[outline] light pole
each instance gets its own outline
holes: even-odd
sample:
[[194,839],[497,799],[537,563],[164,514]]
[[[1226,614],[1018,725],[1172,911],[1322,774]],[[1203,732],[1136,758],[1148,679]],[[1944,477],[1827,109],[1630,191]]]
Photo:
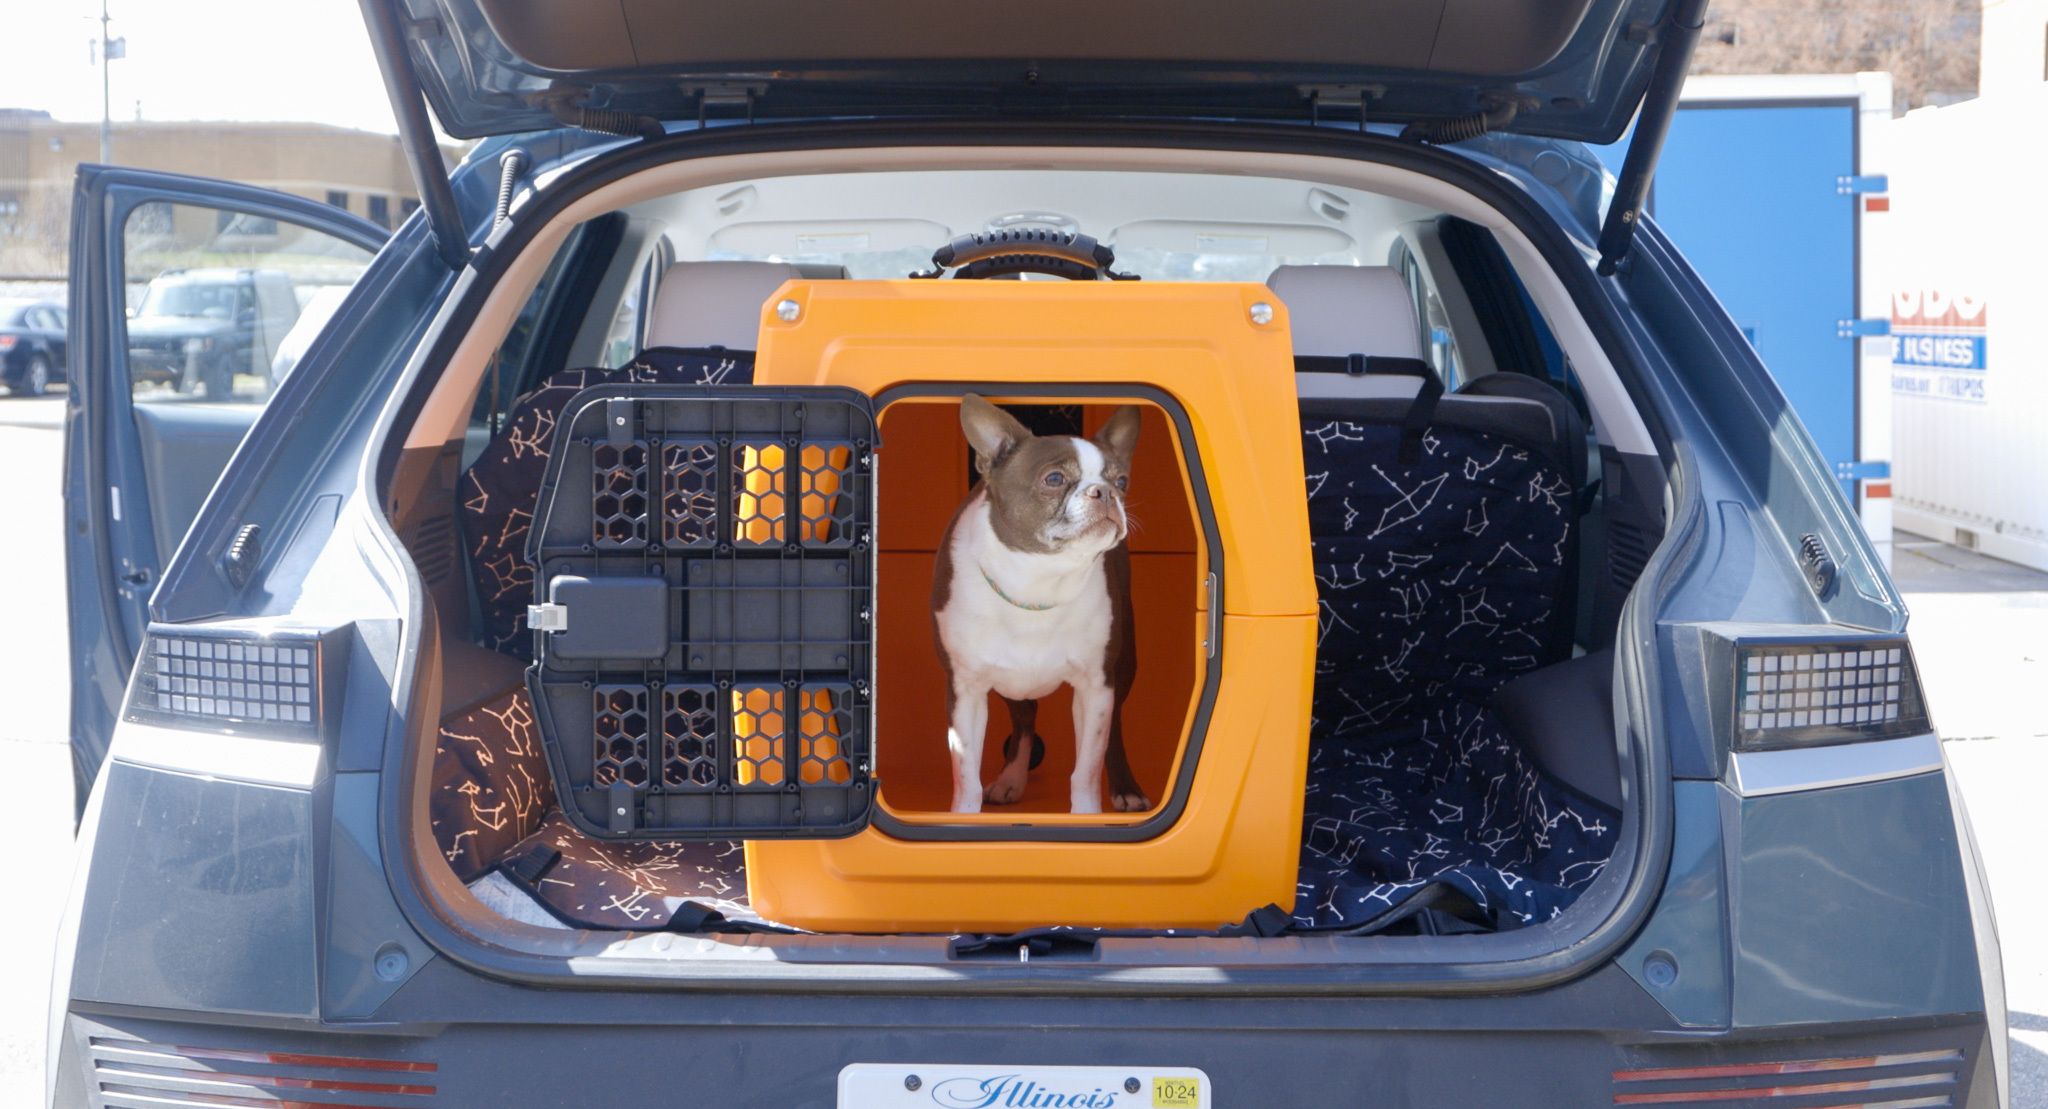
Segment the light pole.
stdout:
[[117,56],[125,56],[125,43],[118,43],[110,38],[107,0],[102,0],[101,25],[101,37],[99,43],[99,59],[102,72],[102,92],[103,106],[100,134],[99,162],[103,164],[111,164],[110,62]]

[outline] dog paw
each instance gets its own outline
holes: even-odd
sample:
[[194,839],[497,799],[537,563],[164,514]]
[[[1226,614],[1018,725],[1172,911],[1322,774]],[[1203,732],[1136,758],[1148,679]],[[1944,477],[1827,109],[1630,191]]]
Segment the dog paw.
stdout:
[[987,789],[984,796],[988,803],[1001,805],[1014,804],[1023,798],[1027,779],[1021,775],[1013,777],[1005,774],[998,777]]
[[1115,811],[1122,812],[1141,812],[1149,810],[1152,806],[1146,796],[1137,792],[1117,792],[1112,794],[1111,804]]

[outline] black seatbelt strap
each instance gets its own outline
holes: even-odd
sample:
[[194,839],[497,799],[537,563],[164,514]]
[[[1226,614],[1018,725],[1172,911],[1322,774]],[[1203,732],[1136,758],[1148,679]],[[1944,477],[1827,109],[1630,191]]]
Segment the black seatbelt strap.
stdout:
[[535,887],[562,857],[560,851],[542,844],[531,844],[525,849],[502,860],[500,864],[502,869],[528,887]]
[[[1363,922],[1312,926],[1294,926],[1292,933],[1349,936],[1374,935],[1411,918],[1416,918],[1424,934],[1450,934],[1439,930],[1446,927],[1460,931],[1459,925],[1448,925],[1431,917],[1433,913],[1452,920],[1478,911],[1456,887],[1442,881],[1433,881],[1420,887],[1403,900]],[[1470,930],[1487,931],[1492,929],[1482,924],[1472,924]],[[1454,910],[1438,914],[1439,907]]]
[[1424,436],[1434,416],[1436,407],[1445,391],[1443,383],[1430,363],[1418,358],[1350,354],[1341,356],[1297,355],[1294,362],[1298,373],[1339,373],[1351,376],[1386,375],[1414,377],[1421,383],[1403,422],[1403,436],[1398,460],[1406,466],[1419,460]]

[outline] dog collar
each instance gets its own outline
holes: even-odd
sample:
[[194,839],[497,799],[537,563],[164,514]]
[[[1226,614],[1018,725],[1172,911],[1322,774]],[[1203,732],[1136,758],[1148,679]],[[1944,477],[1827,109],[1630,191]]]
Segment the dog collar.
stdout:
[[977,565],[984,580],[996,595],[1009,604],[1020,609],[1028,611],[1045,611],[1058,606],[1057,602],[1048,604],[1035,604],[1018,601],[1003,590],[986,570],[986,569]]

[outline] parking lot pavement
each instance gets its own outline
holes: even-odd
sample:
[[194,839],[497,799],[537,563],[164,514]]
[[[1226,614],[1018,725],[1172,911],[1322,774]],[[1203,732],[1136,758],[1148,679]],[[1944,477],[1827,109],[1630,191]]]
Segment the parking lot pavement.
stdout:
[[1910,635],[1935,723],[1945,739],[1944,750],[1960,784],[1989,877],[2002,944],[2011,1030],[2013,1105],[2018,1109],[2048,1109],[2048,908],[2048,892],[2041,883],[2042,826],[2039,793],[2048,782],[2048,713],[2040,691],[2048,686],[2048,575],[1900,532],[1894,539],[1894,577],[1911,608]]
[[[65,399],[60,388],[51,395],[31,398],[18,398],[0,395],[0,427],[15,427],[57,430],[62,428]],[[0,446],[0,451],[10,451],[14,449],[11,445]],[[54,482],[56,470],[51,471]],[[40,448],[28,447],[33,451]]]
[[[1911,638],[1947,755],[1961,785],[1990,877],[2002,938],[2012,1030],[2012,1104],[2018,1109],[2048,1109],[2048,904],[2039,879],[2043,832],[2038,794],[2048,781],[2048,715],[2040,695],[2048,679],[2048,576],[1902,533],[1894,543],[1895,576],[1912,609]],[[0,543],[0,579],[10,583],[16,633],[0,639],[0,781],[17,784],[9,793],[14,838],[9,877],[13,889],[39,891],[0,911],[0,949],[28,955],[0,962],[0,1106],[33,1106],[41,1101],[45,1007],[57,922],[71,867],[71,792],[66,735],[68,681],[61,534],[61,398],[0,399],[0,512],[10,542]]]
[[71,776],[66,738],[68,703],[67,637],[60,521],[61,397],[18,400],[0,396],[0,520],[6,521],[5,542],[0,542],[0,579],[8,582],[16,632],[0,638],[0,779],[9,783],[8,806],[18,816],[8,822],[20,837],[9,859],[10,887],[17,892],[0,915],[0,949],[25,955],[0,961],[0,1106],[41,1105],[46,1000],[58,918],[71,869]]

